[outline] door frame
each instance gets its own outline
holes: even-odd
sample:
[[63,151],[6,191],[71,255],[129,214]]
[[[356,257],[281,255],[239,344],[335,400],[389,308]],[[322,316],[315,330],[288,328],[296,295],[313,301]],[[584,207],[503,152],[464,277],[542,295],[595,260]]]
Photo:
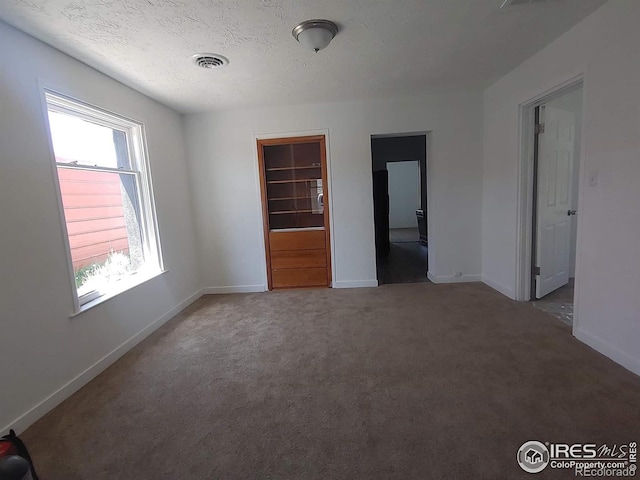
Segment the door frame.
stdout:
[[[587,88],[585,75],[581,73],[565,81],[530,98],[519,105],[519,147],[517,208],[517,220],[516,243],[517,250],[516,267],[516,301],[532,301],[532,274],[534,231],[533,227],[535,220],[534,189],[535,173],[534,168],[536,144],[535,125],[536,108],[552,100],[572,91],[582,88],[582,129],[579,165],[580,178],[584,178],[585,166],[585,140],[584,129],[587,111],[585,99]],[[582,205],[583,188],[581,179],[578,183],[578,203]],[[576,257],[576,288],[578,283],[579,266],[580,260]],[[576,309],[574,300],[574,319],[573,326],[575,330],[577,323]],[[580,242],[580,221],[578,217],[578,233],[576,244]]]
[[[373,191],[373,152],[371,140],[375,138],[389,138],[415,136],[424,136],[426,144],[425,155],[425,164],[426,184],[424,185],[426,202],[425,212],[427,224],[427,244],[431,246],[430,237],[432,217],[431,212],[433,203],[432,196],[430,162],[432,155],[433,130],[424,130],[411,132],[404,131],[393,133],[373,134],[369,134],[368,139],[368,149],[371,174],[371,199],[372,231],[375,240],[375,220],[373,217],[374,204]],[[427,258],[427,268],[429,269],[433,264],[432,253],[432,249],[428,247]],[[374,242],[373,265],[377,280],[377,264],[378,260]],[[427,275],[430,281],[433,281],[430,271],[427,269]],[[421,176],[422,172],[422,168],[419,161],[419,175]],[[420,185],[420,195],[424,194],[422,185]]]
[[326,190],[324,200],[329,209],[328,222],[324,221],[327,232],[327,259],[329,263],[329,288],[333,288],[335,284],[335,244],[333,233],[334,229],[333,203],[333,195],[331,169],[330,138],[328,129],[314,129],[316,130],[293,131],[259,134],[253,134],[253,145],[255,184],[260,222],[260,226],[264,240],[260,244],[263,256],[266,260],[263,265],[264,291],[270,291],[270,280],[269,276],[268,233],[265,228],[264,205],[262,181],[262,174],[260,165],[259,146],[260,141],[280,139],[291,139],[309,137],[324,137],[324,149],[326,165]]

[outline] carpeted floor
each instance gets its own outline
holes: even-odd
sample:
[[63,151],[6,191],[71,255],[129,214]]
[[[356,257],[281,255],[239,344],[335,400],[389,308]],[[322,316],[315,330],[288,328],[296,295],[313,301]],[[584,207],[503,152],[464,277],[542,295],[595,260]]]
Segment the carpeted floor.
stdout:
[[[498,479],[531,478],[516,465],[516,451],[524,441],[620,443],[640,439],[640,379],[574,339],[566,325],[529,304],[513,302],[481,284],[438,285],[425,283],[383,286],[376,289],[332,290],[326,289],[205,297],[194,304],[24,433],[43,480],[280,479]],[[540,478],[574,478],[571,472],[546,470]]]

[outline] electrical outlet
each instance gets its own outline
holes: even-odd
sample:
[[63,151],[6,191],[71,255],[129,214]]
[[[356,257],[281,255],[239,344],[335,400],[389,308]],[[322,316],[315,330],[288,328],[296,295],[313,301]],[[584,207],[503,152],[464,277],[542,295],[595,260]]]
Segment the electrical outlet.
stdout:
[[462,276],[462,272],[454,272],[454,277],[460,277]]

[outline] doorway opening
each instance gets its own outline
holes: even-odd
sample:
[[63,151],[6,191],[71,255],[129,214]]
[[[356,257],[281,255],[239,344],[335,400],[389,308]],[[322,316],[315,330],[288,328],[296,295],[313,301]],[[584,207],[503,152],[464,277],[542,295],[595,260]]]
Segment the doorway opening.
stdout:
[[578,212],[582,134],[583,92],[582,81],[574,85],[547,96],[532,104],[530,108],[534,120],[530,127],[533,140],[533,157],[531,191],[531,216],[529,297],[534,306],[556,317],[568,326],[574,326],[574,289],[576,273],[577,222]]
[[427,144],[427,134],[419,134],[374,135],[371,138],[374,212],[376,247],[376,261],[378,284],[427,282],[428,260],[427,197],[427,170],[426,166]]

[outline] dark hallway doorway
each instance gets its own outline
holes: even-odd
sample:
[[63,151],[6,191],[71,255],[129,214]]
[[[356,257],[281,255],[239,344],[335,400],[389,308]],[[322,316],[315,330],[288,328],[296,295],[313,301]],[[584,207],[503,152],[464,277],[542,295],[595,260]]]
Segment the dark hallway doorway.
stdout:
[[411,135],[393,135],[371,136],[375,231],[377,266],[378,284],[427,282],[428,263],[427,204],[426,134],[413,134]]

